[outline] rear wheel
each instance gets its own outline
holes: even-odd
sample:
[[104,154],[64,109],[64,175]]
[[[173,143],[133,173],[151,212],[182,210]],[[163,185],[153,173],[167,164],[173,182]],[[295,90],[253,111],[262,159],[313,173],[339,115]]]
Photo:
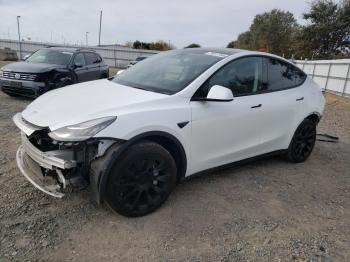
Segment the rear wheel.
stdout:
[[314,147],[316,139],[316,123],[306,118],[299,126],[296,131],[289,146],[287,156],[288,160],[294,162],[304,162],[310,155]]
[[112,209],[121,214],[127,216],[140,216],[145,215],[153,211],[162,205],[166,200],[175,186],[177,169],[174,159],[168,151],[157,143],[145,141],[141,143],[131,146],[129,150],[119,158],[113,167],[109,175],[106,194],[106,200],[108,204]]

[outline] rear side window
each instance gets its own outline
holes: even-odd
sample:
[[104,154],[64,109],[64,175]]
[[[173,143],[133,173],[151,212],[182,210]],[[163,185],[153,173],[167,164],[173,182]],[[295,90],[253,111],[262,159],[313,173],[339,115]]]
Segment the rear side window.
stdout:
[[82,53],[78,53],[75,57],[74,59],[74,63],[77,64],[79,64],[83,66],[86,64],[85,61],[84,55]]
[[287,89],[301,85],[306,79],[306,75],[301,70],[294,66],[278,59],[270,58],[266,58],[267,62],[268,88],[271,91]]
[[90,65],[91,64],[98,63],[99,59],[98,58],[96,55],[97,54],[91,53],[84,53],[85,59],[86,60],[86,64]]
[[96,63],[98,63],[102,62],[102,58],[97,54],[95,54],[97,61],[96,59]]

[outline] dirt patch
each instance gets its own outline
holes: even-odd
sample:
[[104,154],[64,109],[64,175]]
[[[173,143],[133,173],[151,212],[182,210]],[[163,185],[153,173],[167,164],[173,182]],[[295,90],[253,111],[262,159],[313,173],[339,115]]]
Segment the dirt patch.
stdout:
[[23,110],[30,100],[9,97],[1,93],[0,100],[0,261],[7,261],[166,261],[170,260],[183,261],[338,261],[350,261],[350,253],[350,99],[327,94],[327,107],[318,131],[340,136],[340,142],[335,144],[318,142],[311,157],[305,164],[291,164],[278,157],[266,159],[246,165],[204,175],[179,184],[167,202],[161,209],[146,217],[130,219],[117,215],[104,206],[96,206],[90,199],[88,191],[79,192],[60,200],[49,197],[35,189],[20,175],[15,163],[15,152],[20,143],[19,134],[10,118],[17,112]]

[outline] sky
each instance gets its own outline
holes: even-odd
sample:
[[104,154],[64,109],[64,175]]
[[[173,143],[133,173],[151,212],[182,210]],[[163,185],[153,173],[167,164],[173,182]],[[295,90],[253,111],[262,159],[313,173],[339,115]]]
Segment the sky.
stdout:
[[99,17],[101,9],[103,13],[101,39],[101,44],[123,44],[127,41],[133,41],[138,40],[146,42],[162,40],[169,42],[177,48],[181,48],[194,42],[207,47],[224,47],[231,41],[237,38],[240,33],[248,30],[255,15],[276,8],[293,13],[298,22],[303,23],[302,14],[308,10],[310,1],[300,0],[243,0],[239,1],[233,0],[144,0],[69,0],[0,0],[0,38],[18,39],[16,17],[21,15],[20,22],[21,38],[25,39],[29,38],[33,41],[78,44],[86,44],[86,32],[88,32],[88,45],[98,45]]

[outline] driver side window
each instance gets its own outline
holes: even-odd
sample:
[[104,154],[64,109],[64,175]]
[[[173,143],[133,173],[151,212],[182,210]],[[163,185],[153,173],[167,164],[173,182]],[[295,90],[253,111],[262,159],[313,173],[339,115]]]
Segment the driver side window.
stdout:
[[262,78],[262,63],[263,61],[261,57],[245,57],[233,61],[227,64],[223,67],[217,71],[205,82],[200,89],[196,92],[195,97],[206,97],[211,87],[215,85],[219,85],[231,89],[234,96],[241,96],[253,94],[261,90]]

